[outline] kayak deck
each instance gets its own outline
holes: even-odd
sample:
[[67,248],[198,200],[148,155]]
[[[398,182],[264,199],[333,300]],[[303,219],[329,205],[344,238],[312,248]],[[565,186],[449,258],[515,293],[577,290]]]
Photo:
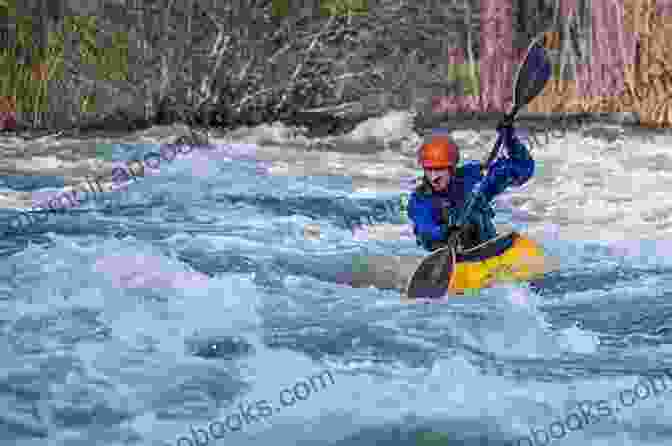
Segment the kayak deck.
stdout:
[[[449,285],[449,294],[463,294],[491,286],[497,283],[512,281],[529,281],[558,268],[560,262],[545,255],[540,245],[526,236],[514,232],[501,235],[483,244],[458,254]],[[361,256],[353,262],[351,271],[344,275],[343,283],[356,288],[373,286],[380,289],[397,289],[404,293],[407,282],[425,257],[421,256]]]
[[510,281],[527,281],[538,277],[547,272],[544,252],[540,245],[528,238],[514,232],[496,238],[462,253],[457,254],[448,289],[450,293],[459,294],[488,287],[498,283]]

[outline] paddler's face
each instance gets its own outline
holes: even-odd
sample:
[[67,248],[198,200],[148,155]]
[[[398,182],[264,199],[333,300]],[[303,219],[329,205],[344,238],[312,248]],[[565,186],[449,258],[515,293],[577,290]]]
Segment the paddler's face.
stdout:
[[427,168],[424,169],[425,175],[431,184],[433,189],[439,192],[447,190],[449,184],[453,174],[453,170],[449,168],[445,169],[435,169]]

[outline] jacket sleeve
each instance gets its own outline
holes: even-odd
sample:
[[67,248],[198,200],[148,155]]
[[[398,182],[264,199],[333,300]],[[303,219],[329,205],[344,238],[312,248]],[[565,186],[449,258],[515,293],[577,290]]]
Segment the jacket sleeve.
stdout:
[[431,199],[420,199],[414,191],[409,199],[408,210],[408,217],[412,220],[414,228],[414,234],[418,237],[428,238],[434,241],[441,241],[444,235],[441,226],[434,222]]
[[527,147],[515,136],[511,144],[505,148],[509,155],[505,157],[500,157],[494,161],[483,184],[483,193],[485,200],[489,202],[497,195],[501,193],[511,185],[520,186],[524,184],[533,176],[535,163],[531,156]]

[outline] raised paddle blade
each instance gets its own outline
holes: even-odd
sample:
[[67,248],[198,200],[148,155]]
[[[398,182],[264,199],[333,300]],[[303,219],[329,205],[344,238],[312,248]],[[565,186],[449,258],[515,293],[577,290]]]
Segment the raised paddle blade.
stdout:
[[543,35],[534,39],[529,46],[527,52],[525,59],[518,69],[515,78],[513,95],[514,107],[510,115],[515,116],[520,109],[541,93],[551,75],[551,64],[544,46],[544,36]]
[[428,256],[424,258],[422,262],[411,277],[408,284],[406,292],[406,298],[411,299],[425,298],[436,299],[441,298],[446,295],[455,262],[455,249],[451,246],[436,250]]
[[[513,106],[510,112],[500,121],[500,125],[507,124],[512,124],[519,110],[531,102],[544,88],[551,75],[551,64],[544,46],[544,34],[541,34],[529,44],[525,58],[518,68],[514,77],[513,90]],[[484,171],[486,171],[495,158],[501,146],[501,138],[498,137],[493,148],[485,160],[484,167]]]

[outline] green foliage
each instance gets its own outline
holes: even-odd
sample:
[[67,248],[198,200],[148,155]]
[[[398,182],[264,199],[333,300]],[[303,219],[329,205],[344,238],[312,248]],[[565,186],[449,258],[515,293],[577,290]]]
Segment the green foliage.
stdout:
[[[21,16],[17,17],[15,0],[0,0],[0,14],[7,16],[16,22],[16,40],[18,46],[27,48],[32,46],[34,40],[32,25],[33,21],[31,17]],[[17,52],[17,47],[5,48],[0,49],[0,73],[8,73],[8,71],[15,71]]]
[[343,16],[366,15],[368,12],[367,0],[320,0],[320,13],[324,16]]
[[[104,48],[97,44],[97,18],[93,16],[65,16],[59,30],[50,32],[48,39],[48,46],[43,54],[35,46],[34,27],[37,18],[25,16],[17,16],[16,7],[16,0],[0,0],[0,13],[7,16],[16,23],[16,47],[0,49],[0,96],[15,96],[17,100],[17,110],[21,112],[44,111],[47,105],[47,81],[35,79],[30,66],[18,62],[18,53],[19,47],[33,55],[32,65],[36,67],[45,63],[47,67],[47,79],[63,79],[63,62],[65,55],[65,37],[78,32],[81,62],[95,66],[99,80],[128,80],[128,37],[126,33],[118,32],[113,34],[111,47]],[[95,99],[91,96],[84,96],[80,104],[83,112],[94,111]]]
[[33,30],[34,18],[26,16],[17,16],[16,0],[3,0],[0,4],[0,13],[7,16],[16,23],[16,46],[0,49],[0,96],[13,96],[17,98],[17,111],[43,109],[46,104],[46,94],[43,82],[34,82],[30,67],[18,63],[18,48],[32,48],[34,44],[34,34]]
[[[112,33],[112,47],[105,47],[97,43],[97,16],[67,16],[64,22],[63,33],[57,34],[55,43],[62,58],[65,33],[78,33],[80,41],[80,59],[82,63],[95,67],[97,78],[102,81],[119,80],[128,80],[128,33],[118,32]],[[95,96],[83,96],[81,106],[82,112],[87,113],[95,111]]]
[[[95,66],[99,80],[128,80],[128,34],[123,32],[116,32],[112,34],[112,47],[104,47],[97,42],[97,17],[93,16],[70,16],[65,18],[64,33],[76,32],[80,38],[80,54],[82,63]],[[58,44],[62,50],[64,34],[60,34],[58,38]]]
[[272,15],[276,17],[285,17],[289,15],[289,0],[272,0]]
[[552,66],[552,72],[551,79],[555,80],[559,80],[563,79],[561,71],[562,65],[561,63],[553,63]]
[[[320,14],[323,16],[337,16],[360,15],[366,15],[368,12],[368,0],[320,0]],[[290,0],[272,0],[272,15],[278,17],[285,17],[289,15],[290,11]]]
[[471,74],[471,63],[466,63],[464,64],[450,64],[448,67],[448,79],[452,81],[461,81],[464,89],[464,96],[476,96],[480,95],[480,64],[476,63],[475,66],[476,78],[474,79]]

